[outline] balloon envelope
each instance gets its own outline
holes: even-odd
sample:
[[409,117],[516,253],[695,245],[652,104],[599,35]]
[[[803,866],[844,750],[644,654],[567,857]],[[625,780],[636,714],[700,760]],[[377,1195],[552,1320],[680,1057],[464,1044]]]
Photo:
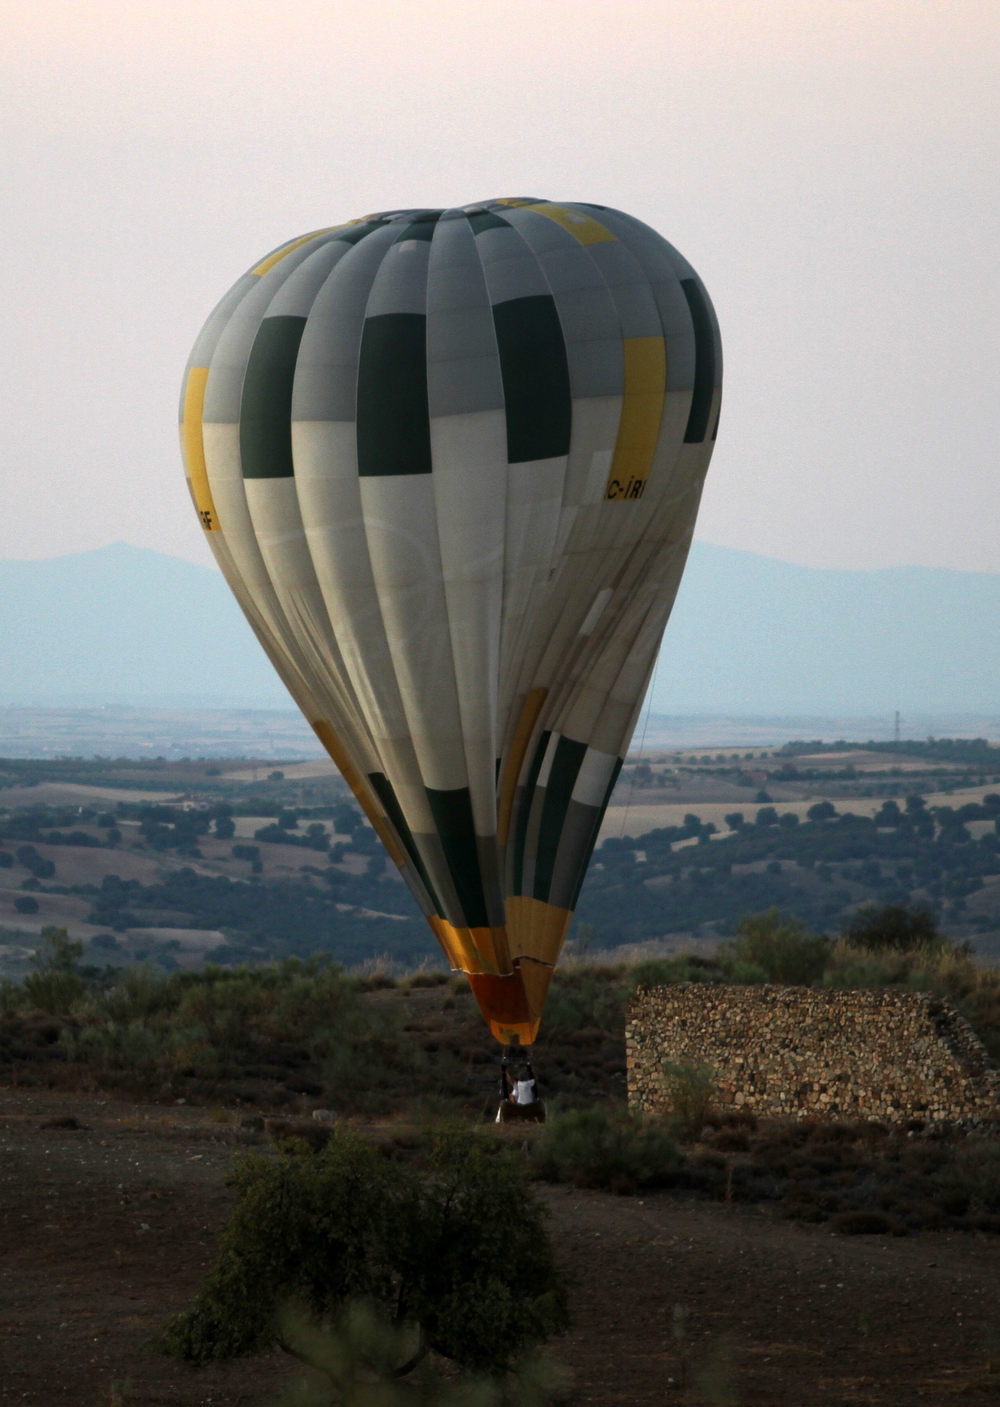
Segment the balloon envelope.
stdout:
[[721,349],[712,303],[693,269],[665,240],[638,220],[603,206],[511,198],[456,209],[385,212],[296,238],[265,257],[238,281],[207,320],[186,369],[181,401],[181,442],[193,501],[218,563],[271,661],[350,786],[420,905],[453,967],[465,972],[498,1040],[530,1045],[611,792],[627,751],[685,562],[720,411]]

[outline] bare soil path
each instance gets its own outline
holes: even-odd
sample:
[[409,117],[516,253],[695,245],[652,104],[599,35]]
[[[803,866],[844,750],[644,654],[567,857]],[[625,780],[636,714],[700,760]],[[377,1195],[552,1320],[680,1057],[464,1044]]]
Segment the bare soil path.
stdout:
[[[990,1354],[1000,1369],[1000,1244],[997,1239],[932,1232],[906,1238],[833,1236],[827,1227],[779,1222],[771,1209],[729,1207],[672,1194],[627,1198],[560,1188],[546,1190],[556,1242],[575,1276],[573,1331],[554,1350],[573,1375],[570,1403],[766,1407],[805,1402],[874,1404],[997,1403],[1000,1373],[987,1371]],[[222,1179],[234,1153],[234,1126],[214,1122],[208,1110],[128,1104],[52,1092],[0,1090],[0,1402],[105,1407],[132,1404],[265,1404],[296,1374],[282,1355],[193,1372],[158,1356],[146,1347],[165,1319],[191,1301],[230,1203]],[[674,1338],[676,1305],[683,1311],[683,1339]],[[51,1127],[69,1116],[84,1128]]]

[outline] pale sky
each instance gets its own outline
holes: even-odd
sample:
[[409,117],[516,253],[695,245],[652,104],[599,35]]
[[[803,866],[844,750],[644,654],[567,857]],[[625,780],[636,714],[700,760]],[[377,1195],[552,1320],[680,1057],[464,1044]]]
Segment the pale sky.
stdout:
[[1000,7],[995,0],[360,0],[0,0],[0,225],[4,250],[0,558],[42,558],[122,540],[209,562],[185,489],[175,435],[178,385],[189,348],[210,308],[247,266],[291,236],[380,209],[523,195],[611,204],[643,218],[675,244],[702,274],[719,314],[727,363],[723,415],[697,534],[710,541],[817,566],[874,567],[905,563],[1000,571],[998,290]]

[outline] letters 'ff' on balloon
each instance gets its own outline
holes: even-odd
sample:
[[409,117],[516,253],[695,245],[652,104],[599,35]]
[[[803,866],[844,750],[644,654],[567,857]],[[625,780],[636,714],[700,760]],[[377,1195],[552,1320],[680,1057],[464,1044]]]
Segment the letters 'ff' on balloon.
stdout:
[[265,652],[344,777],[407,883],[454,969],[463,970],[498,1040],[531,1044],[604,812],[629,745],[684,566],[720,413],[721,347],[712,304],[692,267],[648,225],[602,205],[507,198],[454,209],[391,211],[305,235],[275,249],[237,282],[210,316],[191,354],[182,390],[182,445],[192,497],[217,561]]

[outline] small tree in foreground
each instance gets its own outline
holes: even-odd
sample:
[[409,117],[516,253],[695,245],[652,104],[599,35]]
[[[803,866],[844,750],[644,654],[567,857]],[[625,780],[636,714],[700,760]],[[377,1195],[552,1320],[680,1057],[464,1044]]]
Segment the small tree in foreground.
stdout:
[[196,1364],[264,1351],[276,1344],[308,1362],[316,1357],[300,1348],[322,1333],[341,1334],[357,1303],[367,1304],[366,1314],[392,1327],[391,1345],[407,1342],[391,1364],[371,1362],[375,1376],[405,1377],[433,1353],[468,1373],[501,1377],[524,1355],[567,1326],[566,1289],[544,1223],[544,1210],[529,1188],[516,1155],[487,1137],[455,1132],[437,1136],[423,1167],[394,1160],[353,1134],[336,1134],[320,1154],[307,1153],[302,1145],[286,1145],[276,1157],[245,1157],[229,1179],[238,1203],[221,1236],[220,1254],[191,1309],[167,1324],[162,1345],[166,1353]]

